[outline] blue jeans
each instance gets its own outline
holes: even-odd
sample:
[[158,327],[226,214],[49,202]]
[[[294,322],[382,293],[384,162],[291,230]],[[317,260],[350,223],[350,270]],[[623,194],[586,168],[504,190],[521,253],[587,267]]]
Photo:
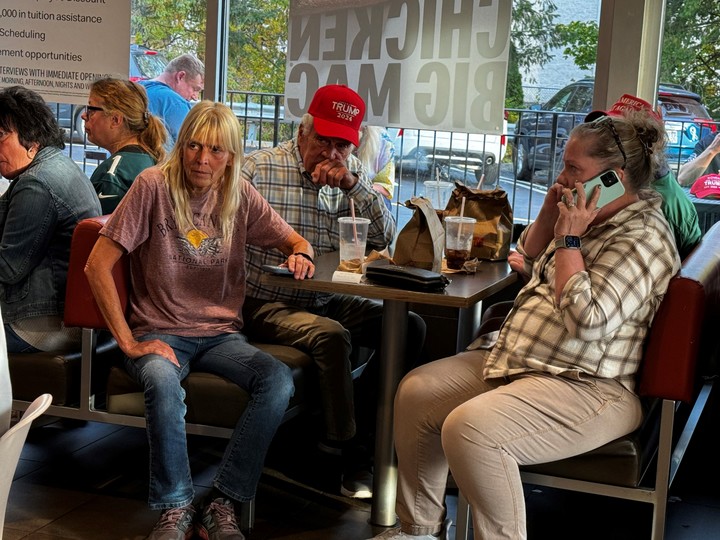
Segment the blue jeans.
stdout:
[[245,335],[238,333],[206,337],[183,337],[160,334],[146,334],[140,341],[156,339],[162,340],[173,348],[181,367],[177,367],[164,357],[152,354],[134,360],[125,358],[126,369],[145,389],[145,412],[150,453],[149,507],[155,510],[186,506],[192,502],[194,493],[187,450],[185,427],[185,393],[180,383],[192,370],[213,373],[231,381],[250,393],[250,401],[239,419],[225,452],[213,482],[215,487],[234,500],[245,501],[254,497],[268,447],[282,419],[294,389],[290,368],[272,356],[248,344]]
[[32,353],[39,352],[39,350],[26,342],[21,338],[17,334],[8,323],[4,323],[4,328],[7,344],[7,351],[15,353]]

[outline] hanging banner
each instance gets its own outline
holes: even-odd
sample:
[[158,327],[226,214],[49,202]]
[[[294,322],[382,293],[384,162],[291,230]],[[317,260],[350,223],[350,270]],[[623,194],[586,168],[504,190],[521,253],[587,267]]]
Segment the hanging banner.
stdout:
[[0,11],[0,87],[22,85],[41,94],[48,101],[81,104],[86,103],[90,85],[96,79],[109,76],[127,78],[129,65],[130,0],[2,0]]
[[481,133],[502,133],[510,37],[511,0],[291,0],[285,92],[285,116],[296,120],[304,114],[316,89],[327,84],[345,84],[358,92],[367,104],[366,123],[383,126]]

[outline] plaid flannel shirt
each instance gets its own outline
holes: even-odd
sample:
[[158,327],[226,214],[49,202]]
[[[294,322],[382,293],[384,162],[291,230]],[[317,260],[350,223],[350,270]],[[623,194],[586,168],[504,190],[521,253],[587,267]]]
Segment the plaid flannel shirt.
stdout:
[[[243,177],[253,184],[274,209],[302,236],[312,245],[316,256],[339,249],[339,233],[338,218],[350,215],[350,198],[354,201],[356,216],[370,219],[367,243],[368,247],[382,249],[390,244],[395,234],[395,223],[380,194],[373,190],[359,160],[351,154],[347,160],[348,169],[359,176],[357,184],[349,191],[314,184],[303,165],[296,138],[274,148],[255,151],[246,156],[243,168]],[[271,287],[261,284],[262,264],[278,265],[288,258],[277,249],[267,251],[248,245],[247,250],[247,296],[274,301],[281,301],[306,307],[316,307],[323,304],[328,294]]]
[[[643,351],[643,342],[671,278],[679,271],[680,263],[672,233],[660,209],[661,199],[659,195],[645,192],[641,200],[628,206],[604,222],[590,228],[582,237],[582,249],[586,270],[575,274],[566,283],[559,304],[555,300],[555,249],[553,241],[533,262],[531,279],[517,296],[513,308],[505,321],[486,365],[484,375],[488,378],[507,376],[525,372],[538,371],[579,378],[584,374],[604,378],[615,378],[632,392]],[[517,249],[527,257],[522,248],[523,234]]]

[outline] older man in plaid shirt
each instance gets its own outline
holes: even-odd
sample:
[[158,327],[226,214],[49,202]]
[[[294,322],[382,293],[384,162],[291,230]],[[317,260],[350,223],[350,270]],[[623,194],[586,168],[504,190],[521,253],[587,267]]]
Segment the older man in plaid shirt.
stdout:
[[[244,311],[245,330],[250,337],[299,347],[313,357],[318,368],[321,398],[324,414],[325,432],[320,448],[343,457],[343,476],[341,492],[349,497],[368,498],[372,496],[372,479],[367,441],[363,439],[370,433],[374,419],[373,385],[371,380],[355,401],[352,372],[352,350],[362,345],[376,350],[380,344],[382,313],[381,302],[353,296],[282,289],[263,285],[260,280],[262,264],[276,265],[284,261],[281,253],[247,247],[248,291]],[[310,242],[317,256],[339,249],[338,217],[351,215],[350,200],[354,203],[355,215],[370,219],[367,242],[369,246],[381,250],[390,244],[395,234],[395,223],[380,194],[374,190],[360,162],[351,152],[358,144],[359,133],[366,106],[357,93],[345,86],[330,85],[319,88],[299,126],[297,136],[275,148],[256,151],[246,157],[243,174],[293,228]],[[419,316],[411,312],[408,322],[407,365],[417,360],[424,342],[425,324]],[[362,414],[357,420],[366,419],[368,425],[358,431],[355,410]],[[367,368],[361,379],[371,379],[375,370]]]

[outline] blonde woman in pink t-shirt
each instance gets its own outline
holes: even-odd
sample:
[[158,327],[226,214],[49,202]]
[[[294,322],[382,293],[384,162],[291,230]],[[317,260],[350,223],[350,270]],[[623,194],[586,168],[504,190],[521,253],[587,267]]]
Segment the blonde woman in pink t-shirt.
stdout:
[[[241,315],[245,292],[245,245],[250,244],[265,248],[277,248],[289,256],[286,263],[296,279],[313,276],[313,248],[276,213],[250,184],[240,178],[243,156],[239,125],[229,106],[205,100],[193,107],[182,125],[176,145],[165,164],[141,172],[106,225],[90,257],[86,271],[99,306],[126,359],[126,369],[145,389],[145,404],[151,463],[149,505],[163,513],[148,539],[190,538],[195,523],[194,494],[186,447],[184,394],[180,382],[193,370],[213,372],[230,380],[250,393],[250,403],[241,416],[218,471],[198,526],[201,538],[243,539],[234,515],[234,502],[253,499],[266,452],[294,389],[290,370],[284,363],[250,345],[241,331],[243,324]],[[110,270],[125,252],[129,254],[133,287],[127,320],[122,311]]]

